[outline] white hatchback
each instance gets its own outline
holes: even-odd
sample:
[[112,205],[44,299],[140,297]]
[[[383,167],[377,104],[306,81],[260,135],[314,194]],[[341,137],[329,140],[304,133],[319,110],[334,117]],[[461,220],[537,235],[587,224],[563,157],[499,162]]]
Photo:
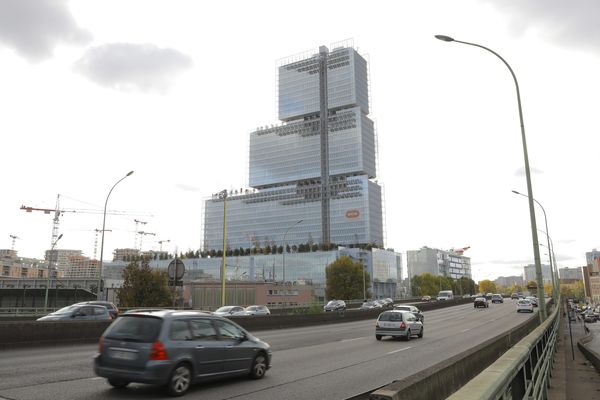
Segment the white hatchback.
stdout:
[[534,309],[533,305],[531,301],[527,299],[519,299],[517,303],[517,312],[529,312],[533,313]]

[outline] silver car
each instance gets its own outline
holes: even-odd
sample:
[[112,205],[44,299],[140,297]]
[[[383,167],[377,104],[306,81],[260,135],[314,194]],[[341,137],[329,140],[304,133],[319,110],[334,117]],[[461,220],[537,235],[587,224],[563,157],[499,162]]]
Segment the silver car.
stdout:
[[413,314],[422,322],[424,322],[424,316],[420,310],[415,306],[409,305],[395,305],[393,310],[406,311],[410,312]]
[[213,312],[214,315],[221,316],[236,316],[244,315],[244,308],[240,306],[223,306]]
[[58,310],[43,317],[37,319],[37,321],[72,321],[95,320],[111,320],[112,318],[108,310],[105,306],[99,305],[75,304]]
[[271,366],[271,347],[228,319],[207,313],[192,311],[161,310],[145,312],[129,313],[120,317],[104,332],[99,341],[98,352],[94,359],[94,370],[97,376],[107,378],[109,384],[116,388],[124,388],[131,382],[164,385],[170,395],[177,396],[183,395],[193,383],[238,375],[260,380]]
[[375,336],[377,340],[381,340],[383,336],[388,336],[400,338],[409,341],[413,335],[418,335],[419,339],[423,337],[423,323],[413,314],[407,311],[395,310],[391,310],[389,311],[385,311],[379,315],[376,323]]
[[251,305],[253,306],[249,306],[244,309],[243,315],[270,315],[270,311],[267,306],[261,305]]

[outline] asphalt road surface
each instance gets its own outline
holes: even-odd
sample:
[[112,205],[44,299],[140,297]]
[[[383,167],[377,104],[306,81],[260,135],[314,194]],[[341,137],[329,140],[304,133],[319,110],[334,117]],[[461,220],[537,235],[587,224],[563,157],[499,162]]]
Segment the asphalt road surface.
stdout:
[[[537,311],[532,314],[516,312],[516,303],[508,299],[502,304],[491,304],[488,309],[474,309],[472,304],[463,305],[425,312],[424,339],[415,338],[407,342],[386,338],[377,342],[374,335],[374,320],[280,330],[252,332],[273,347],[273,367],[262,380],[230,379],[193,386],[184,397],[190,399],[233,399],[256,400],[283,399],[346,399],[412,375],[514,327],[529,318],[537,317]],[[96,351],[96,345],[83,345],[29,348],[0,351],[0,399],[24,400],[28,399],[157,399],[168,398],[164,392],[155,386],[132,383],[126,389],[114,389],[93,373],[92,358]]]

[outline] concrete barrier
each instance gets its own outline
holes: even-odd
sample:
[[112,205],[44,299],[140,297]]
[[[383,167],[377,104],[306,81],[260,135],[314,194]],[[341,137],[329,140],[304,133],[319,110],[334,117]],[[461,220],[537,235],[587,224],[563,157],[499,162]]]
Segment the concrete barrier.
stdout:
[[594,339],[594,335],[593,335],[586,326],[586,330],[588,335],[582,338],[577,342],[577,346],[584,355],[594,366],[596,370],[600,372],[600,355],[589,346],[587,344]]
[[497,336],[457,355],[441,362],[425,370],[398,381],[394,382],[371,393],[369,400],[424,400],[445,399],[488,366],[498,359],[502,354],[532,331],[538,324],[538,318],[531,318],[510,331]]
[[[4,348],[43,345],[81,343],[92,343],[97,341],[106,328],[110,325],[110,321],[45,321],[41,322],[33,321],[0,321],[0,349]],[[371,319],[375,320],[383,310],[379,309],[372,310],[349,310],[342,312],[326,312],[315,314],[252,316],[229,317],[234,321],[249,331],[271,330],[358,321]],[[472,299],[454,299],[456,300],[427,303],[411,303],[424,311],[470,303]]]

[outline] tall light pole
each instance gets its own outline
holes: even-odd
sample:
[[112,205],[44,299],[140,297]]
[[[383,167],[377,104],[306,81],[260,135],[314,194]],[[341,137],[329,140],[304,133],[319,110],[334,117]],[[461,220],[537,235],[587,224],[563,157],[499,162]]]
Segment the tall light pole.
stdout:
[[[556,287],[557,289],[556,283],[554,277],[556,270],[556,262],[554,259],[554,272],[552,271],[553,265],[553,257],[551,249],[550,244],[551,239],[549,235],[547,216],[544,208],[539,201],[538,202],[534,197],[533,201],[540,207],[543,212],[545,222],[545,226],[546,232],[539,230],[546,234],[547,240],[547,246],[549,253],[550,265],[552,278],[552,282],[554,290],[554,296],[557,300],[557,292]],[[526,195],[514,190],[512,190],[513,193],[524,197],[528,197]]]
[[117,184],[134,173],[134,171],[130,171],[122,178],[115,183],[110,190],[106,198],[104,207],[103,216],[103,220],[101,242],[100,259],[98,268],[97,285],[97,299],[102,301],[101,284],[103,264],[103,252],[105,231],[106,213],[107,209],[107,205],[110,195]]
[[286,243],[286,237],[290,229],[303,222],[303,220],[298,220],[293,224],[288,227],[284,234],[283,239],[283,245],[282,262],[282,266],[283,284],[285,285],[286,280],[285,279],[285,263]]
[[[524,160],[529,202],[530,220],[532,236],[532,246],[533,248],[537,282],[538,287],[543,287],[543,283],[538,240],[536,222],[533,199],[533,195],[529,164],[525,132],[518,81],[511,67],[499,54],[488,48],[478,44],[456,40],[448,36],[442,35],[434,35],[438,39],[447,42],[454,42],[477,47],[485,50],[493,54],[503,62],[509,70],[513,78],[515,84],[521,132]],[[546,318],[546,305],[542,289],[542,294],[540,298],[539,310],[540,322],[543,322]]]
[[57,243],[63,236],[61,233],[58,237],[52,244],[49,256],[48,264],[47,279],[45,291],[44,310],[46,313],[48,302],[48,295],[50,283],[50,278],[52,262],[55,247]]
[[217,194],[218,198],[223,200],[223,251],[221,271],[220,270],[221,278],[221,306],[225,306],[225,293],[226,271],[226,253],[227,249],[226,242],[226,227],[227,217],[226,219],[227,211],[227,190],[225,189]]

